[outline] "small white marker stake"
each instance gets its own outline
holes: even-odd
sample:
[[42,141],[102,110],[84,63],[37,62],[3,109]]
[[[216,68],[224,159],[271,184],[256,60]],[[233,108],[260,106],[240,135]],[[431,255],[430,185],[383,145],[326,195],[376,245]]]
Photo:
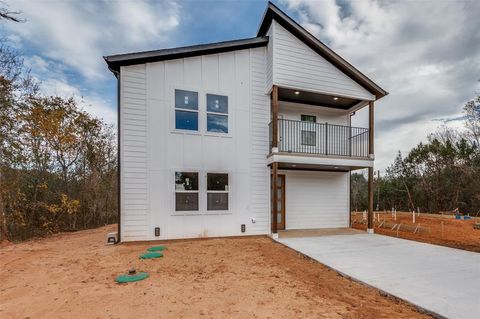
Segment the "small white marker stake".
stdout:
[[412,214],[413,223],[415,224],[415,212],[413,209]]

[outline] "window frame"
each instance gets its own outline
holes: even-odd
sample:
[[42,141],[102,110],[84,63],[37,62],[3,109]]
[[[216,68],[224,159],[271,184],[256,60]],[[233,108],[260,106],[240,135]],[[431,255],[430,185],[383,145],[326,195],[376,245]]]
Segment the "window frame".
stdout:
[[[305,130],[302,129],[301,132],[301,137],[300,141],[302,146],[315,146],[317,145],[316,132],[317,131]],[[313,143],[306,143],[304,139],[304,134],[305,134],[308,133],[312,134],[313,138]]]
[[[200,118],[201,118],[200,114],[201,108],[201,91],[191,88],[187,88],[179,86],[175,86],[172,90],[173,97],[170,105],[173,105],[173,127],[174,131],[178,132],[189,133],[197,134],[201,132],[201,123]],[[192,109],[177,107],[176,102],[176,90],[186,91],[193,92],[197,94],[197,109]],[[193,130],[185,129],[176,127],[176,117],[177,111],[183,112],[196,113],[197,117],[197,129]]]
[[[229,94],[225,93],[214,92],[210,91],[206,91],[204,94],[205,98],[205,134],[219,135],[223,136],[227,136],[231,134],[230,121],[231,108],[230,107],[230,101],[231,99]],[[215,95],[225,97],[227,98],[227,113],[216,112],[208,110],[208,95]],[[209,131],[208,128],[208,119],[209,115],[220,116],[226,117],[227,123],[227,132],[221,132]]]
[[[316,147],[317,145],[317,117],[316,115],[306,114],[300,114],[301,125],[300,136],[300,145],[303,146],[312,147]],[[312,143],[306,143],[304,137],[307,133],[312,134],[313,138],[313,139]],[[304,117],[310,117],[310,120],[305,120]]]
[[[302,122],[313,123],[317,123],[317,117],[316,115],[306,114],[300,114],[300,119]],[[306,120],[302,119],[305,117],[312,117],[313,119],[313,121]]]
[[[200,172],[196,170],[182,169],[175,169],[173,172],[174,199],[173,208],[174,215],[193,214],[198,214],[202,212],[201,205],[200,195],[201,183],[201,176]],[[190,173],[197,174],[197,190],[177,190],[176,185],[176,173]],[[177,193],[192,193],[197,194],[197,210],[177,210]]]
[[[230,188],[231,180],[231,176],[228,172],[214,171],[207,171],[205,175],[205,182],[206,180],[205,187],[206,195],[205,210],[207,214],[222,213],[226,213],[230,212],[231,201],[230,198],[230,194],[231,186]],[[227,209],[219,209],[209,210],[208,207],[208,195],[209,193],[213,194],[217,193],[218,194],[227,194]],[[227,175],[227,190],[209,190],[208,187],[208,174]]]

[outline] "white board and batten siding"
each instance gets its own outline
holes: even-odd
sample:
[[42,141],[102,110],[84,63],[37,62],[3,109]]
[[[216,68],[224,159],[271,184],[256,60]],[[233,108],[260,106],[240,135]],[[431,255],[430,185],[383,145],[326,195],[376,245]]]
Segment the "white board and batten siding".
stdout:
[[[121,240],[126,241],[265,234],[270,234],[270,171],[267,160],[269,139],[270,105],[269,93],[273,84],[284,87],[366,100],[373,99],[372,95],[274,21],[268,33],[270,42],[264,47],[120,67],[120,92]],[[293,229],[348,226],[349,198],[349,174],[334,172],[290,172],[286,173],[286,228]],[[199,212],[175,212],[175,172],[199,172]],[[175,89],[198,92],[198,131],[179,131],[175,129]],[[206,130],[206,93],[228,95],[228,134],[211,133]],[[229,211],[207,211],[206,173],[229,173]],[[285,119],[300,120],[301,113],[316,115],[318,124],[325,122],[348,125],[349,117],[346,111],[324,111],[320,108],[281,102],[279,110]],[[160,236],[155,237],[155,227],[160,227]],[[245,232],[241,232],[242,223],[246,226]]]
[[294,171],[280,171],[281,174],[285,174],[286,182],[286,229],[304,229],[327,228],[349,227],[349,173],[345,172],[316,172]]
[[[267,234],[270,228],[270,183],[266,157],[268,148],[269,97],[265,93],[266,47],[230,52],[122,67],[121,72],[121,216],[121,235],[123,241],[242,235]],[[175,131],[174,89],[180,89],[198,92],[199,102],[199,132]],[[175,212],[175,172],[199,172],[199,212]],[[227,95],[229,103],[229,133],[225,135],[206,133],[206,93]],[[208,173],[229,173],[229,210],[220,212],[206,210],[206,174]],[[154,237],[154,227],[160,227],[160,237]],[[241,224],[246,224],[246,233],[241,233]]]
[[365,100],[375,100],[374,95],[369,92],[359,84],[346,75],[275,21],[273,21],[268,34],[272,52],[267,55],[273,61],[268,63],[273,65],[272,76],[272,82],[278,86],[307,91]]
[[145,65],[134,65],[136,66],[122,67],[121,71],[120,92],[121,105],[120,122],[121,131],[120,136],[120,147],[121,179],[120,183],[121,191],[121,228],[122,240],[139,240],[144,238],[149,226],[149,215],[148,186],[147,147],[147,118],[146,95],[147,82]]

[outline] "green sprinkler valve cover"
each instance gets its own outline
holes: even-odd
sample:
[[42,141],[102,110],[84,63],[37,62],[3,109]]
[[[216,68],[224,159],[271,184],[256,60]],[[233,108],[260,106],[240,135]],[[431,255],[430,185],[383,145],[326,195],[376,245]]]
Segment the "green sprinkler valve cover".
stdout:
[[150,252],[143,254],[139,257],[142,259],[147,259],[158,258],[163,257],[163,255],[162,253],[154,252]]
[[116,277],[115,281],[119,283],[123,283],[134,282],[138,281],[143,280],[149,277],[149,274],[145,272],[129,272],[129,274],[124,275],[120,275]]
[[164,246],[155,246],[148,248],[147,251],[152,252],[161,251],[166,250],[166,247]]

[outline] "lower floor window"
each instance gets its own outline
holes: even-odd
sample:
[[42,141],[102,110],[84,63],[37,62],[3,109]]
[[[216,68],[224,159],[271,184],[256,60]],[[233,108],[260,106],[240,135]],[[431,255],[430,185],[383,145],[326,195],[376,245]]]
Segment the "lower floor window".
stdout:
[[198,172],[175,172],[175,211],[199,211],[198,176]]
[[229,209],[229,203],[228,199],[229,195],[228,174],[218,173],[207,173],[207,210],[211,211],[214,210],[221,210],[225,211]]

